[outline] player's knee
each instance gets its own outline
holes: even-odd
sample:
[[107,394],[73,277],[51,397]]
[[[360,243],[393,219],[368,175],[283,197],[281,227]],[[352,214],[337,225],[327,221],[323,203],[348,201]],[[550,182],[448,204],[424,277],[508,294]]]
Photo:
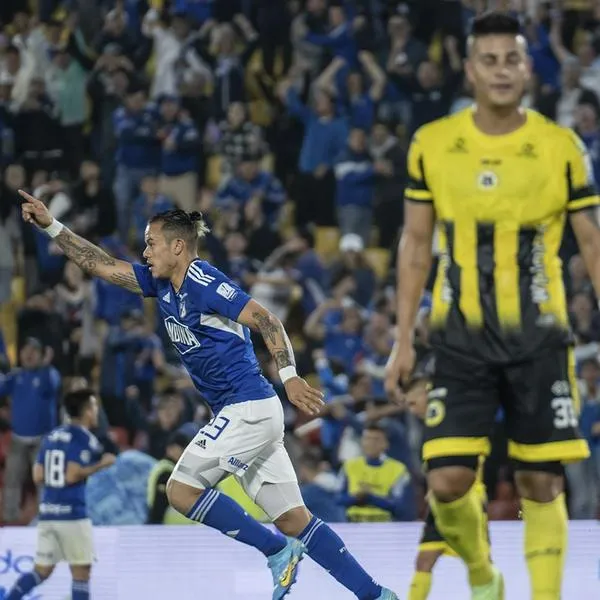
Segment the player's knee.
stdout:
[[536,502],[543,503],[551,502],[563,492],[564,488],[564,479],[561,473],[562,467],[558,462],[556,465],[542,465],[538,466],[539,470],[534,470],[537,465],[529,465],[525,468],[517,465],[517,470],[515,474],[515,481],[520,497]]
[[442,551],[420,551],[416,559],[415,568],[416,571],[430,573],[435,565],[437,561],[442,554]]
[[304,505],[290,509],[274,520],[274,523],[279,530],[285,535],[295,537],[299,535],[307,526],[313,516]]
[[91,576],[91,565],[71,565],[70,569],[73,579],[77,581],[89,581]]
[[54,566],[38,565],[36,564],[34,569],[42,581],[43,581],[49,578],[53,572],[55,567]]
[[182,514],[187,514],[195,503],[204,490],[197,489],[170,478],[167,483],[166,490],[166,494],[170,505],[176,510]]
[[439,502],[451,502],[460,498],[465,495],[474,483],[475,479],[475,471],[469,468],[462,466],[447,466],[439,468],[434,468],[427,475],[429,490]]

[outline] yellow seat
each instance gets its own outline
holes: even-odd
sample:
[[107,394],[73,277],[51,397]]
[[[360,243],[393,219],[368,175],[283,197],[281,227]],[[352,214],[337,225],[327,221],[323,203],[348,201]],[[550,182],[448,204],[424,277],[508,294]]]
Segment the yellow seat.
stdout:
[[315,234],[315,250],[324,260],[330,260],[338,254],[339,250],[340,230],[335,227],[317,227]]
[[390,262],[391,254],[390,250],[382,248],[370,248],[365,250],[365,254],[369,263],[374,269],[379,280],[381,280],[387,277],[390,267]]
[[222,178],[221,167],[221,156],[211,156],[208,160],[207,164],[206,183],[209,188],[214,190],[218,188]]

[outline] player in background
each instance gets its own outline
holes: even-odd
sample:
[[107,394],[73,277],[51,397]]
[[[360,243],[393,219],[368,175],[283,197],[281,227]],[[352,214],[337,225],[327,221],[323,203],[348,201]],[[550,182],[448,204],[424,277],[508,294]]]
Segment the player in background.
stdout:
[[[432,583],[432,571],[441,556],[457,557],[456,553],[451,549],[437,528],[433,513],[428,510],[419,545],[418,553],[415,563],[415,570],[407,600],[428,600]],[[433,362],[430,357],[425,357],[415,371],[405,392],[405,399],[408,410],[417,417],[424,421],[437,418],[438,414],[435,403],[430,411],[428,411],[428,393],[431,388],[431,378]],[[483,523],[485,536],[489,540],[488,524],[486,508],[487,502],[487,495],[483,479],[483,461],[481,459],[476,481],[484,515]]]
[[86,600],[90,599],[89,584],[92,563],[94,558],[92,524],[87,515],[85,495],[86,480],[90,475],[113,464],[116,458],[113,454],[103,453],[102,447],[90,430],[98,425],[98,405],[93,392],[86,388],[66,394],[63,404],[70,423],[58,427],[44,438],[33,472],[33,479],[36,484],[43,486],[39,511],[37,550],[33,572],[21,575],[5,600],[20,600],[49,577],[58,563],[65,560],[70,566],[73,580],[71,596],[72,600]]
[[388,364],[386,387],[390,394],[399,393],[399,384],[409,382],[415,359],[413,340],[419,302],[431,268],[433,232],[437,223],[442,251],[432,296],[430,339],[436,359],[429,408],[435,395],[437,416],[426,425],[423,455],[427,468],[430,503],[441,534],[467,565],[473,600],[497,600],[504,597],[503,578],[486,551],[480,499],[474,485],[479,456],[490,454],[489,438],[498,409],[503,408],[524,523],[525,549],[533,600],[560,600],[567,544],[568,522],[563,483],[564,464],[588,458],[589,449],[577,430],[578,392],[574,371],[573,338],[569,324],[559,250],[565,222],[568,217],[597,295],[600,291],[600,230],[598,222],[598,198],[589,154],[575,133],[520,105],[531,74],[527,45],[516,19],[506,13],[490,12],[475,19],[467,47],[466,74],[474,90],[475,106],[424,126],[413,136],[408,158],[409,183],[405,192],[405,223],[398,253],[397,325],[396,342]]
[[[290,402],[309,415],[317,416],[323,405],[322,394],[308,385],[296,372],[293,349],[281,321],[251,298],[231,280],[207,262],[198,259],[198,242],[208,230],[200,214],[174,210],[158,214],[151,219],[146,230],[145,266],[116,259],[54,220],[43,203],[24,192],[20,192],[25,201],[22,205],[23,218],[43,229],[73,262],[89,273],[147,297],[156,297],[168,333],[196,387],[210,406],[215,418],[199,432],[183,453],[167,485],[168,502],[179,512],[259,550],[267,557],[274,581],[273,600],[278,600],[287,594],[295,581],[299,562],[305,552],[361,600],[394,600],[397,595],[378,584],[364,570],[330,527],[309,513],[303,502],[294,468],[283,444],[284,423],[282,405],[272,386],[262,375],[250,338],[250,329],[260,332],[276,364]],[[270,517],[281,533],[270,530],[245,513],[239,505],[215,488],[229,474],[235,475],[250,498]]]

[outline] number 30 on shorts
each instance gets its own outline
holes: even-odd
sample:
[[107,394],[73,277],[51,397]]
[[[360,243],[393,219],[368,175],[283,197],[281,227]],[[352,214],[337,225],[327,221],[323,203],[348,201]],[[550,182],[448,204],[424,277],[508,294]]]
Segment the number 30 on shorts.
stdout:
[[557,397],[552,400],[551,405],[554,412],[554,427],[557,429],[577,428],[578,421],[573,404],[573,401],[571,397]]

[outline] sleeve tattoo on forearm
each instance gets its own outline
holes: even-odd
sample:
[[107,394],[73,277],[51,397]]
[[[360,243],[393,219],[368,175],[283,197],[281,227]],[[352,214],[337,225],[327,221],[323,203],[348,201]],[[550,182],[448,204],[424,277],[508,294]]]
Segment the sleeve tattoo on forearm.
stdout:
[[257,328],[263,337],[274,360],[278,369],[295,365],[294,353],[287,335],[280,321],[269,316],[258,312],[253,312],[253,318]]
[[[117,267],[117,260],[109,255],[99,247],[75,234],[66,228],[61,231],[61,233],[53,239],[63,251],[65,255],[82,269],[87,272],[93,275],[98,275],[99,267]],[[133,292],[139,292],[139,285],[133,272],[127,273],[115,272],[108,275],[107,279],[111,282],[127,289]]]

